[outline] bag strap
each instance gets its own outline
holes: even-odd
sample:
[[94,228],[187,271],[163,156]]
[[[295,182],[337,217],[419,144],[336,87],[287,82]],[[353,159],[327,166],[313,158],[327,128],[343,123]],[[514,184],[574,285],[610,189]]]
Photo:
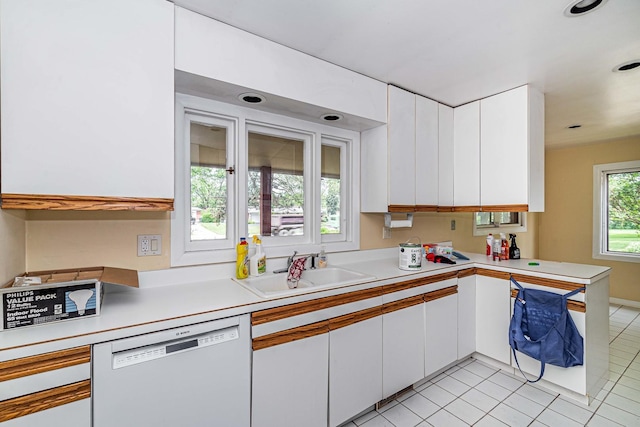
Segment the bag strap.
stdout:
[[537,379],[535,380],[530,380],[522,370],[519,364],[518,359],[516,354],[516,350],[512,347],[512,352],[517,366],[520,372],[526,381],[530,383],[535,383],[537,382],[543,377],[545,369],[545,363],[542,359],[544,359],[544,355],[542,353],[541,356],[541,368],[540,373]]
[[586,291],[586,287],[583,287],[576,289],[563,295],[563,297],[565,300],[572,296],[577,294],[583,291]]
[[510,276],[510,279],[513,284],[517,286],[519,290],[524,291],[524,288],[512,277],[514,276]]

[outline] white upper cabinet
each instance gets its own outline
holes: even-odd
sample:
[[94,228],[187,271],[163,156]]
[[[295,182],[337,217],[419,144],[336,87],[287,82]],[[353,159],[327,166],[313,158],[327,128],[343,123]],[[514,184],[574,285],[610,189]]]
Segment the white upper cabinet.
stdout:
[[[454,207],[479,207],[480,201],[480,102],[476,101],[461,106],[454,109],[453,141],[453,149],[454,199]],[[483,167],[490,167],[487,163]]]
[[[363,212],[407,211],[436,209],[439,197],[440,152],[439,141],[441,136],[440,105],[436,102],[393,86],[388,86],[388,108],[387,125],[365,131],[361,135],[361,167],[362,175],[361,208]],[[450,124],[445,120],[445,126]]]
[[416,170],[415,180],[416,184],[415,195],[415,199],[416,205],[438,206],[439,158],[439,110],[441,106],[437,102],[421,96],[416,95],[415,100],[416,109],[415,122],[415,148]]
[[416,158],[415,151],[415,120],[416,106],[414,94],[389,85],[388,100],[389,105],[388,116],[388,145],[389,167],[389,205],[415,205]]
[[544,95],[530,86],[526,85],[480,100],[481,122],[480,129],[481,151],[481,170],[480,174],[481,192],[481,202],[482,206],[501,205],[521,205],[521,210],[536,211],[544,211]]
[[454,135],[453,131],[454,121],[454,109],[450,107],[440,104],[438,108],[439,139],[438,144],[438,162],[439,166],[438,183],[438,200],[437,205],[441,207],[452,207],[454,203]]
[[173,177],[174,125],[173,4],[163,0],[60,0],[56,1],[8,0],[1,3],[1,31],[2,193],[22,194],[160,198],[173,198]]

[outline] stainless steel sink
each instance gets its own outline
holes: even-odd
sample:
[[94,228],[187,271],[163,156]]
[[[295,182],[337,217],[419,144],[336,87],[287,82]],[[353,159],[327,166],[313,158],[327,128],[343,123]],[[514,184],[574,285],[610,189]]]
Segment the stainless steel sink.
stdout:
[[278,274],[268,273],[262,276],[255,277],[251,277],[244,279],[232,279],[247,289],[259,296],[265,298],[288,295],[299,294],[316,290],[342,286],[370,281],[376,278],[373,276],[336,267],[330,267],[328,268],[309,270],[305,270],[296,288],[290,289],[287,283],[287,273]]

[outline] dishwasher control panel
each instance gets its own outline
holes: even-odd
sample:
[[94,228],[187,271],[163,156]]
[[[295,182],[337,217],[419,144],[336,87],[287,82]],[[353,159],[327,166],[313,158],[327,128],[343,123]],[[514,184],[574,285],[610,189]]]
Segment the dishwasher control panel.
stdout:
[[234,340],[239,338],[238,325],[205,333],[192,337],[155,344],[114,353],[112,356],[112,368],[117,369],[165,357],[174,353],[183,352],[199,348],[215,345]]

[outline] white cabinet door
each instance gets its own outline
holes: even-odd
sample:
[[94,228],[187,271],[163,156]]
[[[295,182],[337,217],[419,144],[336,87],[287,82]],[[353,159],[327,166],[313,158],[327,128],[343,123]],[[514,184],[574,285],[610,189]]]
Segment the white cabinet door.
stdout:
[[472,354],[476,351],[476,274],[458,278],[458,359],[464,358]]
[[415,205],[415,176],[416,168],[415,145],[415,95],[393,86],[389,86],[388,99],[389,104],[388,117],[388,144],[389,166],[389,205]]
[[328,368],[329,337],[327,333],[258,350],[253,352],[252,395],[252,427],[288,427],[308,426],[327,427]]
[[421,96],[416,95],[415,137],[416,181],[416,205],[438,206],[439,161],[438,147],[439,135],[439,120],[438,116],[439,106],[437,102]]
[[[382,316],[378,316],[334,330],[329,333],[330,337],[329,402],[329,426],[336,426],[361,412],[382,399]],[[306,393],[302,393],[301,398],[307,401],[310,397]],[[308,425],[303,422],[296,425]]]
[[[481,192],[483,205],[529,205],[529,211],[544,211],[544,99],[543,94],[526,85],[481,100]],[[488,167],[491,163],[496,167]]]
[[419,381],[425,377],[425,335],[424,302],[412,306],[388,313],[383,315],[383,394],[385,398]]
[[425,375],[428,376],[454,362],[458,359],[457,352],[458,312],[458,295],[455,294],[425,302],[425,331],[426,341],[425,364]]
[[86,427],[91,426],[91,399],[88,398],[77,401],[38,412],[9,420],[2,423],[3,427],[31,427],[36,426],[59,427]]
[[509,345],[508,334],[510,318],[510,283],[508,278],[500,278],[490,277],[479,274],[476,277],[476,351],[484,355],[506,364],[511,364],[511,350]]
[[149,198],[173,198],[174,128],[173,3],[155,0],[96,0],[92,1],[76,0],[40,1],[2,1],[1,22],[2,79],[1,86],[2,193],[53,195],[99,196],[118,196]]
[[[453,145],[454,170],[454,206],[480,206],[480,101],[475,101],[454,109]],[[491,167],[490,162],[482,167]]]
[[454,109],[450,107],[439,104],[439,126],[438,159],[439,168],[438,193],[438,205],[445,207],[452,207],[454,203],[454,156],[453,131]]

